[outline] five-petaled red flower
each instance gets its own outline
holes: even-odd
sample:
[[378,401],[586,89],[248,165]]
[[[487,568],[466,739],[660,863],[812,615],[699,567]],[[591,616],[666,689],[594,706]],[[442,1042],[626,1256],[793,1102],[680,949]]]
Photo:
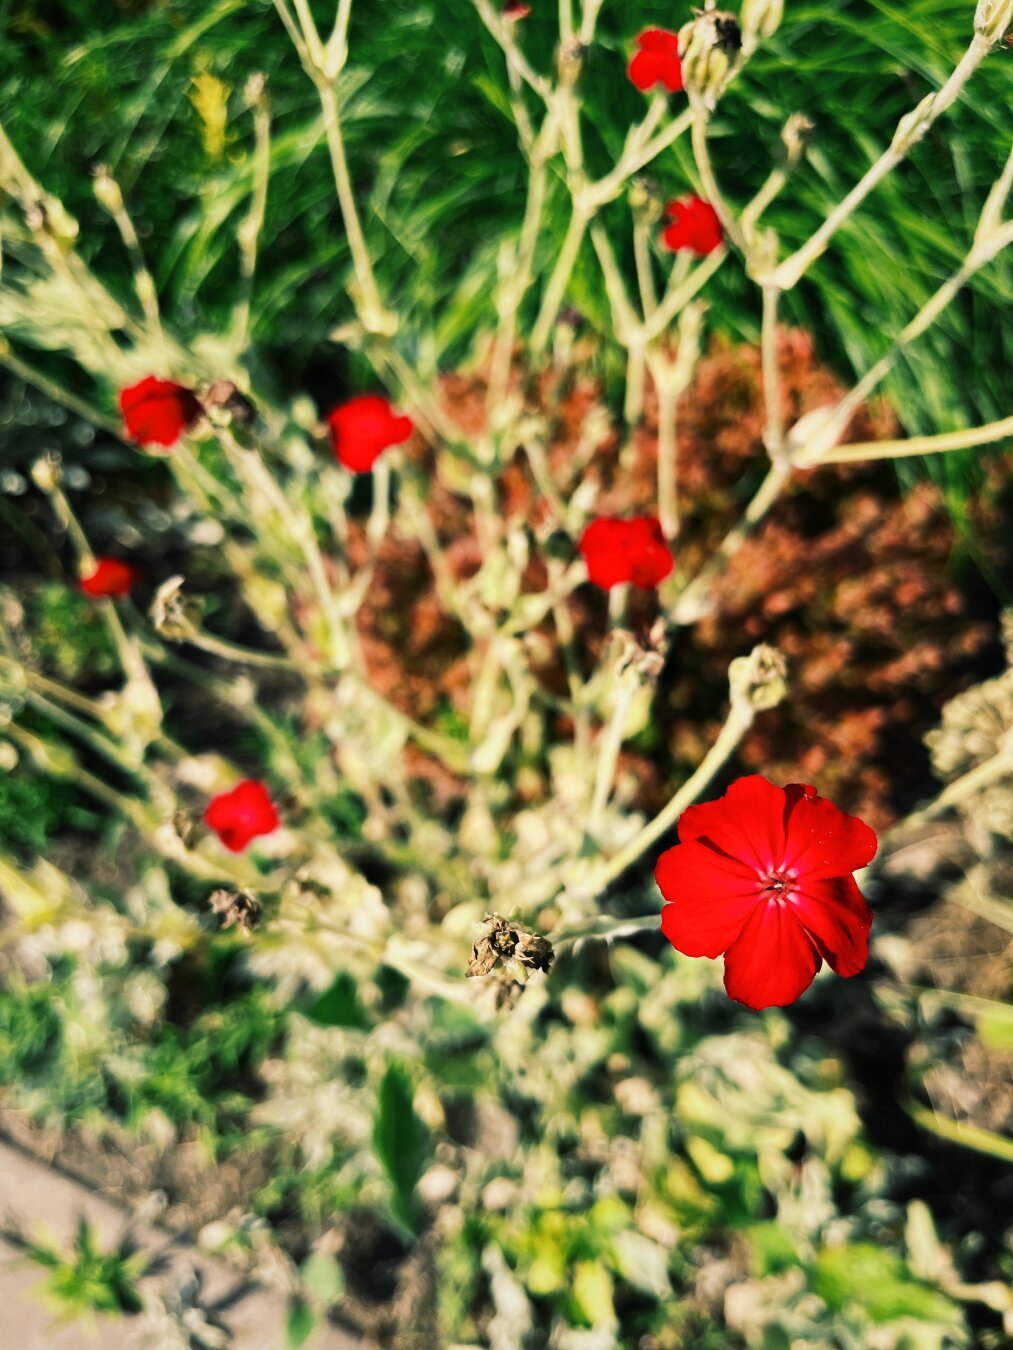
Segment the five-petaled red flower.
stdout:
[[589,581],[605,589],[632,582],[638,588],[652,589],[672,572],[674,561],[657,517],[642,516],[627,520],[600,517],[587,526],[578,545],[587,565]]
[[134,385],[120,391],[119,402],[128,438],[144,445],[157,445],[168,447],[174,445],[202,414],[203,409],[193,392],[175,382],[149,376]]
[[369,472],[380,454],[390,447],[405,442],[412,435],[413,425],[410,418],[395,413],[386,399],[377,395],[361,395],[332,410],[327,417],[333,451],[341,464],[355,474]]
[[120,597],[128,595],[140,575],[136,568],[120,560],[108,557],[99,557],[94,560],[94,566],[86,573],[82,574],[79,580],[80,589],[87,595],[94,598],[105,597]]
[[711,253],[723,243],[723,230],[719,219],[713,207],[697,195],[686,199],[669,202],[666,207],[666,212],[672,222],[662,232],[662,242],[669,250],[676,251],[687,249],[701,256]]
[[856,976],[866,965],[872,915],[851,874],[868,863],[877,851],[877,837],[870,827],[821,798],[812,786],[796,783],[780,789],[758,774],[736,780],[721,799],[687,808],[679,820],[680,843],[660,855],[655,877],[666,901],[661,918],[662,930],[676,949],[688,956],[725,957],[724,983],[729,996],[755,1010],[792,1003],[808,988],[824,959],[839,976]]
[[279,817],[266,789],[261,782],[247,779],[240,782],[231,790],[213,797],[204,814],[204,821],[218,836],[227,849],[233,852],[239,852],[246,848],[253,838],[273,832],[279,826]]
[[636,45],[640,50],[633,55],[628,66],[628,76],[638,90],[645,92],[661,84],[670,94],[684,89],[677,34],[661,29],[644,30],[636,39]]

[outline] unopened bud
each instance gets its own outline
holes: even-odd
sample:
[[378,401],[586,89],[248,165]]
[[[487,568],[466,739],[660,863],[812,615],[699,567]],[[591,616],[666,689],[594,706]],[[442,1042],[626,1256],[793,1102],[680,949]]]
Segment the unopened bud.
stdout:
[[794,168],[804,156],[813,136],[815,125],[805,114],[795,113],[785,123],[781,137],[785,152],[787,169]]
[[93,190],[96,198],[103,209],[112,215],[117,215],[123,211],[124,205],[122,194],[118,184],[112,177],[107,167],[99,164],[95,169],[93,181]]
[[974,25],[975,32],[993,44],[999,44],[1013,23],[1013,0],[979,0],[975,14]]
[[59,455],[51,452],[43,455],[32,465],[31,472],[33,480],[38,488],[49,495],[56,490],[59,485],[61,477],[61,460]]
[[679,33],[679,48],[684,86],[690,96],[698,98],[708,108],[713,108],[725,85],[732,60],[742,47],[742,33],[735,15],[710,10],[685,24]]
[[784,0],[743,0],[740,12],[740,20],[743,33],[743,43],[747,48],[755,45],[755,39],[769,39],[777,30],[783,18]]
[[157,590],[150,610],[150,614],[154,627],[159,634],[171,641],[188,641],[199,635],[202,607],[198,599],[184,595],[182,589],[185,579],[181,576],[175,576],[166,581]]
[[896,155],[906,155],[925,135],[932,123],[932,111],[937,95],[933,93],[924,97],[913,110],[901,118],[898,124],[891,143],[891,151]]
[[732,703],[746,706],[754,712],[771,709],[783,701],[787,694],[787,661],[781,652],[768,644],[760,644],[753,649],[749,655],[734,659],[729,666],[729,683]]
[[664,204],[656,180],[644,175],[639,175],[632,180],[628,193],[628,200],[632,213],[639,223],[650,225],[657,223],[664,213]]

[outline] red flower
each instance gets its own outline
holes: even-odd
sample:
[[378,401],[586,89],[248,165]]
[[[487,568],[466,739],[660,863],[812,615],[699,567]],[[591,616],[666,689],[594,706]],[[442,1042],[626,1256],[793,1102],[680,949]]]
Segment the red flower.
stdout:
[[379,395],[364,395],[355,398],[332,410],[327,417],[333,451],[341,464],[354,473],[369,472],[382,452],[392,446],[403,443],[411,436],[414,427],[409,417],[396,415],[387,400]]
[[243,780],[231,790],[213,797],[205,812],[204,821],[218,836],[228,850],[240,853],[255,837],[273,832],[279,826],[279,817],[264,785],[256,780]]
[[642,589],[652,589],[672,572],[674,561],[656,517],[641,516],[628,521],[606,518],[596,519],[585,529],[578,546],[587,564],[589,581],[605,589],[630,582]]
[[661,29],[647,29],[636,38],[636,46],[641,49],[631,58],[628,68],[628,76],[637,89],[644,92],[661,85],[671,93],[683,90],[683,82],[677,34]]
[[144,445],[160,445],[166,447],[174,445],[202,414],[203,409],[192,391],[176,383],[149,376],[132,386],[120,391],[119,402],[128,438]]
[[662,232],[662,241],[667,248],[673,251],[689,249],[701,256],[711,253],[723,243],[723,230],[713,206],[696,196],[682,200],[668,203],[666,211],[672,222]]
[[503,18],[509,21],[516,21],[528,17],[531,12],[531,6],[522,0],[505,0],[502,10]]
[[719,800],[687,808],[679,822],[680,843],[660,855],[655,877],[666,901],[661,918],[662,930],[676,949],[689,956],[725,957],[724,985],[730,997],[755,1010],[792,1003],[808,988],[824,959],[839,976],[856,976],[866,965],[872,915],[851,874],[868,863],[877,851],[877,837],[871,828],[823,799],[809,784],[790,784],[780,789],[757,774],[737,780]]
[[120,597],[128,595],[134,584],[140,577],[139,571],[129,564],[113,558],[105,557],[97,557],[91,571],[81,576],[79,580],[80,589],[87,595],[94,598],[103,597]]

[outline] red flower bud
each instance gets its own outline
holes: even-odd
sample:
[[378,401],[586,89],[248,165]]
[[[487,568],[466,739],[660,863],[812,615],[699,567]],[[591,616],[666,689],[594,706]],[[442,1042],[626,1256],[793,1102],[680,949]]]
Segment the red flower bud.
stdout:
[[503,18],[511,22],[520,20],[529,16],[532,7],[523,0],[505,0],[502,9]]
[[264,785],[256,780],[243,780],[230,791],[215,796],[208,805],[203,818],[206,825],[216,833],[226,848],[233,852],[241,852],[255,837],[272,833],[280,823],[276,809]]
[[730,997],[755,1010],[792,1003],[808,988],[824,959],[842,977],[857,975],[866,965],[872,915],[851,874],[871,861],[877,849],[876,833],[859,819],[845,814],[804,783],[779,788],[757,774],[736,780],[721,799],[688,808],[679,819],[679,844],[660,855],[654,876],[665,900],[661,928],[676,950],[693,957],[725,958],[724,986]]
[[143,445],[158,445],[169,448],[202,416],[203,409],[192,391],[176,383],[149,376],[132,386],[120,391],[119,402],[128,438]]
[[636,38],[636,46],[641,49],[631,58],[628,68],[628,76],[637,89],[644,92],[661,85],[670,93],[681,91],[684,87],[677,34],[661,29],[647,29]]
[[406,442],[414,430],[410,417],[396,415],[387,400],[379,395],[361,395],[332,410],[327,417],[333,451],[339,462],[353,473],[369,473],[380,454],[390,447]]
[[80,589],[87,595],[94,598],[105,597],[120,597],[128,595],[134,585],[140,578],[140,572],[128,563],[109,557],[97,557],[93,569],[79,578]]
[[723,230],[714,208],[701,198],[694,196],[689,198],[668,203],[665,210],[672,222],[662,233],[662,241],[667,248],[673,251],[688,249],[701,256],[711,253],[723,243]]
[[589,581],[605,589],[630,582],[641,589],[653,589],[672,572],[674,560],[656,517],[641,516],[627,521],[605,518],[596,519],[585,530],[579,542],[579,549],[587,564]]

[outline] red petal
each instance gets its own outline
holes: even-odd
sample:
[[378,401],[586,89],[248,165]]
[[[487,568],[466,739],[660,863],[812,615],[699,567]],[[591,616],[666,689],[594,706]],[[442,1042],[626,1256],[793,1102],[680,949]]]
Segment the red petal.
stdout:
[[679,56],[678,35],[670,31],[656,28],[643,30],[635,40],[636,44],[645,51],[658,53],[668,56]]
[[403,443],[412,435],[413,425],[409,417],[395,415],[387,399],[377,395],[360,395],[328,413],[328,420],[333,451],[342,465],[353,472],[369,472],[380,454],[392,446]]
[[627,522],[606,518],[599,518],[588,525],[581,537],[578,547],[587,564],[589,580],[594,584],[607,589],[629,582],[631,578],[631,563],[627,546]]
[[790,908],[782,903],[772,901],[756,907],[739,937],[726,954],[724,984],[730,997],[757,1011],[772,1006],[783,1006],[794,1002],[810,985],[821,965],[820,956]]
[[628,77],[638,90],[645,93],[652,88],[662,77],[662,65],[657,56],[652,52],[642,50],[634,55],[628,64]]
[[755,907],[760,903],[758,880],[752,870],[734,858],[728,858],[701,843],[683,843],[665,851],[658,860],[655,872],[656,881],[667,902],[662,911],[661,924],[664,934],[676,949],[688,956],[716,958],[725,952],[737,939]]
[[802,795],[807,785],[790,784],[785,790],[789,804],[786,822],[786,842],[784,865],[796,872],[803,881],[846,876],[867,864],[875,854],[878,842],[875,832],[858,818],[848,815],[828,801],[815,795]]
[[868,937],[873,919],[872,912],[852,877],[844,877],[822,881],[806,882],[804,888],[793,892],[790,902],[798,918],[832,969],[843,977],[854,976],[864,969],[868,958]]
[[681,842],[704,838],[723,852],[748,864],[759,875],[767,875],[781,864],[784,852],[785,792],[759,775],[751,775],[739,779],[730,786],[721,799],[689,807],[680,817],[678,828]]
[[638,517],[628,522],[628,549],[631,560],[631,581],[641,589],[650,589],[656,586],[672,572],[674,563],[670,550],[662,532],[660,523],[656,517]]

